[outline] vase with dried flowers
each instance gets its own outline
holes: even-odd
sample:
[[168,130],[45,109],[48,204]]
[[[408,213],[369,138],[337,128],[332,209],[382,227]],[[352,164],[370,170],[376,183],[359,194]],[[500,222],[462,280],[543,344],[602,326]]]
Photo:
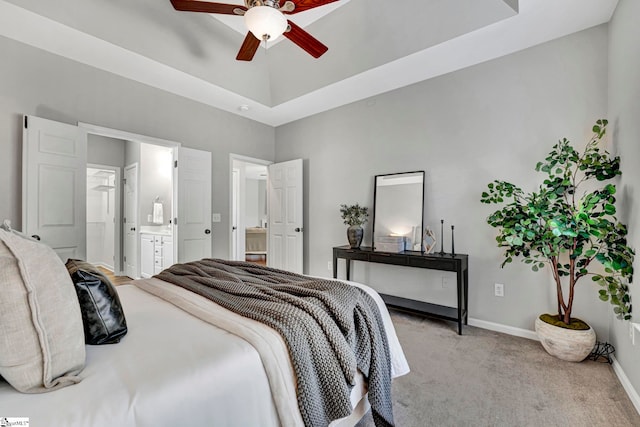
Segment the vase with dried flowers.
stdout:
[[360,247],[363,237],[364,232],[363,231],[362,225],[367,222],[369,214],[368,213],[368,207],[362,207],[357,203],[354,205],[350,205],[342,204],[340,208],[341,216],[345,224],[350,226],[347,230],[347,235],[351,249],[356,249]]

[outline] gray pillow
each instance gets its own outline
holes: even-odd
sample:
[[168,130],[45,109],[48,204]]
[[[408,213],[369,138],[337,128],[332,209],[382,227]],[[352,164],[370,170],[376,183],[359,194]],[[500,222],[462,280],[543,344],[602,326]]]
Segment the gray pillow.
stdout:
[[0,326],[0,375],[17,390],[26,393],[36,393],[54,390],[80,381],[78,375],[85,365],[84,335],[79,303],[71,280],[63,263],[52,249],[43,244],[0,229]]

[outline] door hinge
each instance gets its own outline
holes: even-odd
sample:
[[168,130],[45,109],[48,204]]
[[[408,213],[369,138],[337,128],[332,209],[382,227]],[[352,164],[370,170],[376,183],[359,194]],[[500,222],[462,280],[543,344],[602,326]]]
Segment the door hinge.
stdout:
[[123,258],[124,262],[126,262],[127,261],[126,254]]
[[24,128],[27,129],[28,127],[28,116],[24,116]]
[[174,163],[174,168],[177,168],[178,166],[178,160],[175,160]]
[[173,224],[177,226],[178,224],[178,220],[176,216],[173,220]]

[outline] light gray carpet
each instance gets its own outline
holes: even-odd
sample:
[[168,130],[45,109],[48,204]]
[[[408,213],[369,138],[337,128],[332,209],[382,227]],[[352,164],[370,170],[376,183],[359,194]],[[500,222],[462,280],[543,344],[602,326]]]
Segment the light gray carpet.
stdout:
[[[580,363],[565,362],[549,356],[538,342],[469,326],[464,327],[462,336],[457,336],[455,323],[430,319],[393,311],[391,315],[411,369],[409,374],[393,381],[394,414],[397,427],[454,426],[616,426],[640,426],[640,417],[609,364],[587,360]],[[357,426],[369,427],[374,425],[370,413]]]

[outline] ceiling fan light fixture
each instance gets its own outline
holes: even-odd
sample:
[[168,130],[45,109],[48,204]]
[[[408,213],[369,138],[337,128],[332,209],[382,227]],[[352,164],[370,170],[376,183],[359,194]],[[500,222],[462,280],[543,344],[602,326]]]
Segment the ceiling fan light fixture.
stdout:
[[265,41],[274,41],[278,37],[284,33],[288,25],[287,20],[283,14],[275,8],[267,6],[256,6],[249,9],[244,15],[245,23],[248,29],[258,40]]

